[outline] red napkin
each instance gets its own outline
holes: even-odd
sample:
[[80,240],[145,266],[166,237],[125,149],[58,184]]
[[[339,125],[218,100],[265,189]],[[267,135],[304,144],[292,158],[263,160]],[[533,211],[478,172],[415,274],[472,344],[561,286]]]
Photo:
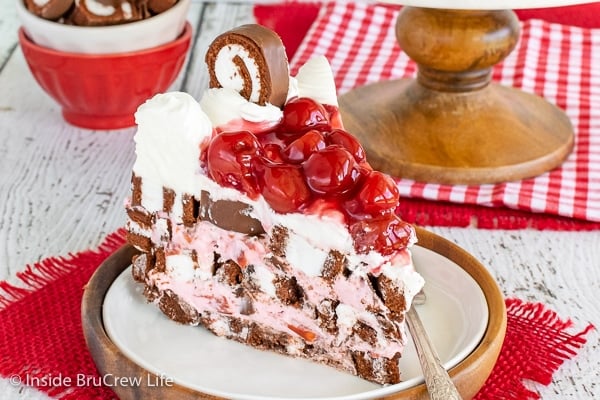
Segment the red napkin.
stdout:
[[[477,186],[428,184],[403,179],[399,181],[400,192],[406,199],[399,210],[407,221],[427,225],[447,225],[466,226],[474,223],[483,228],[598,229],[600,218],[600,108],[591,106],[598,100],[596,88],[600,87],[600,70],[593,68],[592,62],[600,57],[600,30],[558,24],[536,19],[522,21],[522,36],[514,52],[494,70],[494,79],[504,84],[539,94],[565,110],[573,122],[576,132],[576,147],[569,159],[559,168],[535,178],[502,184]],[[290,45],[291,64],[294,71],[313,55],[325,55],[330,60],[340,93],[370,82],[415,75],[416,67],[400,49],[395,39],[394,26],[399,7],[395,6],[340,2],[322,4],[288,3],[277,6],[257,6],[254,11],[258,21],[274,28]],[[600,26],[600,17],[592,18],[590,8],[600,9],[600,4],[593,4],[586,7],[563,7],[560,12],[523,10],[521,17],[540,16],[563,22],[574,17],[579,24]],[[296,27],[289,19],[292,14],[315,20],[306,33]],[[293,7],[294,13],[285,10]]]
[[[98,266],[113,252],[125,242],[123,229],[110,235],[97,250],[84,252],[63,257],[51,257],[35,265],[27,267],[19,276],[26,288],[18,288],[5,282],[0,282],[0,376],[7,378],[12,382],[27,382],[54,397],[68,400],[115,399],[115,395],[110,388],[104,386],[85,344],[81,326],[80,309],[84,286]],[[572,332],[572,322],[561,318],[541,304],[524,302],[517,299],[507,299],[508,323],[506,338],[498,361],[490,377],[476,398],[480,400],[525,399],[537,399],[540,395],[524,387],[523,380],[532,380],[546,385],[550,384],[554,373],[564,361],[573,357],[586,342],[585,335],[594,327],[590,324],[581,331]],[[76,385],[82,375],[90,385]]]

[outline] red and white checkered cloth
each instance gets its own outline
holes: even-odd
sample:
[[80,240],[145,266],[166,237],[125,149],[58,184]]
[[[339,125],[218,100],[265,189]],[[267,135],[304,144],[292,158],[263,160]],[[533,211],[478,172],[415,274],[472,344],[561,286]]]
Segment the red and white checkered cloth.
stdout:
[[[417,182],[405,179],[398,180],[402,196],[487,206],[502,206],[527,211],[544,213],[591,221],[600,221],[600,29],[589,29],[550,23],[539,20],[529,20],[521,23],[521,37],[515,49],[501,64],[494,67],[493,79],[502,84],[538,94],[565,111],[571,119],[576,132],[574,151],[559,168],[534,178],[506,183],[479,185],[445,185]],[[402,77],[410,77],[416,75],[416,66],[398,46],[395,36],[395,23],[399,8],[394,6],[344,2],[325,4],[291,61],[292,74],[313,55],[326,55],[333,69],[339,94],[358,86],[373,82]]]

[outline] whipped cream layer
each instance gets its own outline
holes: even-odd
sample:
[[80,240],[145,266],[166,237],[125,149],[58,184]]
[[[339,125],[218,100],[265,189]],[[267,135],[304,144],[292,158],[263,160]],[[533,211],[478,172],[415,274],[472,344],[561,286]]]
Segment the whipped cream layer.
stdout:
[[179,92],[157,94],[139,107],[135,114],[135,119],[138,129],[134,137],[137,157],[133,167],[134,174],[144,178],[144,189],[142,193],[142,205],[150,212],[162,211],[163,205],[163,187],[173,189],[178,197],[175,202],[175,215],[182,217],[180,196],[184,193],[198,193],[203,184],[199,178],[205,173],[200,168],[201,145],[209,140],[212,134],[212,124],[198,103],[190,94]]

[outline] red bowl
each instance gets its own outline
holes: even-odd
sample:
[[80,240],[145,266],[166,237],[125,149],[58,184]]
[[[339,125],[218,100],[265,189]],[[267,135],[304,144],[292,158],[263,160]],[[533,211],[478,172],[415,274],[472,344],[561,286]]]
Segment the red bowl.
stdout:
[[178,75],[185,60],[191,39],[192,28],[188,21],[182,33],[176,40],[160,46],[135,52],[93,55],[63,52],[38,46],[29,39],[23,29],[19,28],[19,40],[25,59],[36,81],[62,108],[62,115],[67,122],[80,127],[92,129],[115,129],[129,127],[135,124],[134,113],[139,105],[155,94],[166,91]]

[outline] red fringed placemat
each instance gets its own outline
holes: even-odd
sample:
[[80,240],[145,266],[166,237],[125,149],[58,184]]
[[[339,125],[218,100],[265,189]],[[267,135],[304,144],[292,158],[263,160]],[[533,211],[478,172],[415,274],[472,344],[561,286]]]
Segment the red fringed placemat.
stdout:
[[[19,382],[28,383],[53,397],[70,400],[105,399],[117,398],[111,389],[102,385],[102,380],[86,347],[81,325],[80,306],[85,285],[98,266],[113,252],[125,242],[124,231],[120,230],[110,235],[97,251],[87,251],[64,258],[53,257],[29,267],[17,276],[25,283],[25,288],[18,288],[5,282],[0,282],[0,376],[10,379],[12,383]],[[585,343],[585,335],[593,328],[591,324],[579,332],[571,333],[572,323],[568,320],[563,320],[541,304],[527,303],[517,299],[507,299],[508,323],[506,338],[496,366],[486,384],[476,398],[480,400],[521,399],[537,399],[540,395],[527,389],[523,384],[523,380],[531,380],[547,385],[551,382],[553,374],[565,360],[572,358]],[[82,380],[90,385],[77,385]]]
[[[501,64],[494,68],[494,79],[506,85],[537,93],[565,110],[573,122],[576,132],[575,150],[562,167],[532,179],[493,185],[474,186],[429,184],[400,179],[399,185],[402,195],[412,200],[402,204],[399,211],[406,220],[424,225],[468,226],[510,229],[528,227],[543,229],[599,229],[600,222],[600,108],[591,106],[600,100],[596,88],[600,87],[600,70],[593,67],[593,62],[600,57],[600,30],[558,24],[535,19],[523,21],[521,38],[514,52]],[[340,93],[371,82],[416,75],[416,66],[400,49],[395,39],[394,26],[399,7],[395,6],[345,2],[313,4],[292,3],[275,6],[255,6],[255,16],[259,22],[271,27],[281,34],[291,45],[290,55],[293,72],[313,55],[324,55],[330,60]],[[303,12],[303,21],[313,21],[305,36],[290,31],[295,29],[289,18]],[[589,14],[574,12],[583,8],[568,8],[575,17]],[[534,12],[524,13],[525,18],[538,15]],[[590,20],[584,18],[585,25],[590,26]]]

